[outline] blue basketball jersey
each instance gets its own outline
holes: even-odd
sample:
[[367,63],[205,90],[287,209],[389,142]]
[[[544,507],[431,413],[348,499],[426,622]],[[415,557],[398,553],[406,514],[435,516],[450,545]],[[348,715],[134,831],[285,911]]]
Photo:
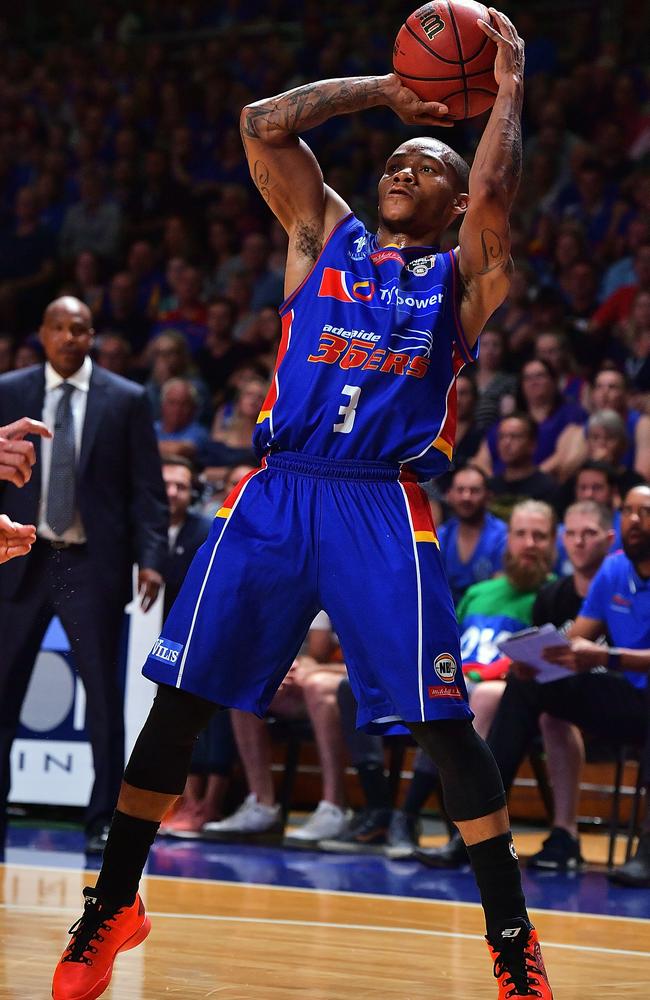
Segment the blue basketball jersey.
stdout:
[[311,272],[281,307],[282,336],[272,385],[258,419],[253,443],[260,457],[270,451],[296,452],[337,461],[365,461],[406,465],[423,480],[439,475],[450,467],[456,430],[456,377],[465,364],[475,359],[478,348],[469,348],[460,323],[460,278],[455,254],[426,247],[380,247],[376,239],[355,216],[349,215],[334,228]]

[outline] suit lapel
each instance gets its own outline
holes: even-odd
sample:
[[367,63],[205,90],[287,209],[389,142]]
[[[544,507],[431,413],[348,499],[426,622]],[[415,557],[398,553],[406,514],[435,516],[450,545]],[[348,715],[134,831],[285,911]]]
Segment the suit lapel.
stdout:
[[102,372],[94,364],[90,382],[82,436],[81,448],[78,471],[79,478],[83,476],[107,402],[108,388]]

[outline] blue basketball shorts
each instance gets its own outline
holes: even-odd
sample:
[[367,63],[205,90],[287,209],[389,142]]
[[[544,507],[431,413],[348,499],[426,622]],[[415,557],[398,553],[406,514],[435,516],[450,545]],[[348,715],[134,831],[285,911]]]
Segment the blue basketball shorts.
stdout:
[[400,731],[399,720],[471,719],[461,665],[457,623],[427,498],[412,474],[381,463],[336,462],[284,451],[268,457],[233,490],[217,514],[208,539],[195,556],[179,594],[144,666],[144,675],[158,683],[175,686],[226,707],[233,707],[263,715],[302,645],[314,616],[322,609],[329,615],[342,647],[358,709],[357,724],[380,732]]

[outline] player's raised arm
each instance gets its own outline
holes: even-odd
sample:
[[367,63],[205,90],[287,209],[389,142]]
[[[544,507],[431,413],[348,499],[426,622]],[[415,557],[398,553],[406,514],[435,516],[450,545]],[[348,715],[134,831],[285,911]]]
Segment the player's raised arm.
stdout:
[[520,182],[522,157],[521,134],[521,115],[523,94],[524,43],[507,17],[490,7],[494,26],[478,21],[483,30],[498,46],[494,72],[498,87],[497,97],[475,155],[469,178],[469,204],[460,232],[460,269],[466,286],[461,309],[461,318],[469,342],[474,343],[488,319],[505,298],[509,287],[511,267],[509,214]]
[[333,79],[312,83],[244,107],[240,117],[241,133],[252,178],[260,192],[289,235],[289,251],[285,289],[287,293],[299,284],[321,251],[323,243],[334,225],[350,211],[346,202],[324,183],[322,172],[314,155],[299,134],[315,127],[335,116],[382,105],[391,107],[405,123],[414,125],[443,124],[447,109],[443,104],[423,102],[402,85],[394,73],[389,75]]

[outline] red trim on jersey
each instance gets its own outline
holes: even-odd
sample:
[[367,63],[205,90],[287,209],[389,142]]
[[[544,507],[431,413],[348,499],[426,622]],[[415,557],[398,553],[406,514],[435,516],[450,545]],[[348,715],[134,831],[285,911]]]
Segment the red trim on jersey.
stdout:
[[448,253],[451,262],[452,282],[453,316],[457,334],[457,340],[466,356],[467,362],[472,363],[476,360],[471,348],[469,346],[460,320],[458,294],[459,281],[457,277],[458,263],[455,252],[451,249]]
[[416,536],[421,533],[432,533],[437,545],[437,535],[431,509],[426,495],[418,483],[416,475],[409,470],[403,468],[400,472],[399,481],[403,486],[412,520],[413,530]]
[[294,312],[293,310],[281,317],[282,327],[281,338],[276,358],[271,385],[269,389],[256,423],[261,423],[263,420],[268,418],[279,396],[279,390],[277,374],[279,367],[287,352],[290,339],[292,325],[294,317]]
[[216,516],[221,517],[228,517],[238,498],[243,489],[249,480],[260,472],[266,469],[267,465],[266,456],[261,461],[259,468],[253,470],[244,476],[227,496],[224,501],[222,506]]
[[457,344],[454,344],[452,350],[452,365],[454,376],[454,380],[448,391],[446,401],[446,415],[438,433],[437,442],[441,439],[447,443],[452,452],[455,446],[455,442],[457,425],[457,395],[456,378],[465,365],[465,360],[459,353]]
[[280,316],[284,311],[302,288],[311,276],[319,262],[319,261],[331,239],[341,226],[353,216],[353,212],[350,212],[340,220],[335,225],[324,242],[320,253],[307,274],[294,291],[289,294],[279,308]]

